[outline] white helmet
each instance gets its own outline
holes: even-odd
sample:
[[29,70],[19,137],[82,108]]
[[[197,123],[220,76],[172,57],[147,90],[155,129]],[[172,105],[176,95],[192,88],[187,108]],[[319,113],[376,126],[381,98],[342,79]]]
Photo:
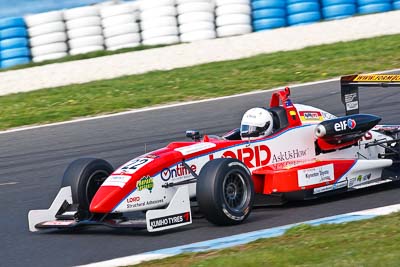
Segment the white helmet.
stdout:
[[263,137],[271,134],[273,130],[273,120],[272,116],[269,111],[263,108],[253,108],[247,111],[246,111],[242,118],[240,132],[242,139]]

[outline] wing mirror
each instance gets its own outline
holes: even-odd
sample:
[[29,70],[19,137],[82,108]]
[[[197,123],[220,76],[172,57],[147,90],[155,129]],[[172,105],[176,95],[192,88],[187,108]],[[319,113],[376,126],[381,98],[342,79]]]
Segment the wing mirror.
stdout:
[[195,141],[199,141],[202,137],[202,136],[198,130],[187,130],[186,133],[186,137],[190,138]]

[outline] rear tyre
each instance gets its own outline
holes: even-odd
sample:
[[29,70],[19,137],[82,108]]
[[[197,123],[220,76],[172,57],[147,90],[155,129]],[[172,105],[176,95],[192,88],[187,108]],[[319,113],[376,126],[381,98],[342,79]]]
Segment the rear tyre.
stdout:
[[111,164],[106,161],[101,159],[89,158],[82,158],[74,161],[68,166],[64,174],[62,182],[62,187],[71,186],[73,204],[78,204],[79,211],[84,213],[89,214],[89,207],[92,200],[95,194],[106,179],[113,171]]
[[248,169],[243,163],[236,159],[226,158],[211,160],[202,168],[197,182],[196,195],[200,210],[209,221],[217,225],[234,225],[242,223],[250,214],[254,200],[254,186]]

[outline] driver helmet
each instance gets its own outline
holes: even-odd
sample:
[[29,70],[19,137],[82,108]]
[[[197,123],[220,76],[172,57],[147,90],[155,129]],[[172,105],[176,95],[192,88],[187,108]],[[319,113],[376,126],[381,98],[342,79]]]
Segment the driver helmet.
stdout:
[[273,130],[273,119],[271,114],[267,109],[256,107],[258,108],[253,108],[246,111],[242,118],[240,130],[240,134],[242,139],[256,139],[262,137],[267,136],[271,134]]

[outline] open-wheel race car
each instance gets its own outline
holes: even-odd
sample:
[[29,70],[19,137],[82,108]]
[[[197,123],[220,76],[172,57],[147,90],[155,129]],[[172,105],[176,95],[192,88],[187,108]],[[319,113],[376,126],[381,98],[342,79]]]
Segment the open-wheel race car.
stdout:
[[[399,146],[400,125],[379,125],[380,117],[359,113],[359,86],[400,86],[400,75],[373,75],[345,76],[341,78],[342,101],[345,106],[346,116],[337,117],[319,108],[291,103],[289,88],[272,93],[269,108],[253,108],[244,114],[240,128],[233,130],[222,136],[203,136],[197,131],[187,131],[186,135],[193,139],[188,142],[174,142],[164,147],[133,159],[115,170],[109,163],[101,159],[85,158],[75,160],[65,171],[61,188],[50,208],[46,210],[33,210],[29,212],[29,230],[34,231],[49,228],[73,228],[82,226],[101,225],[158,231],[186,225],[192,223],[191,201],[196,201],[199,209],[206,219],[217,225],[234,225],[244,222],[251,212],[256,194],[261,195],[265,205],[270,201],[282,203],[292,200],[310,199],[394,181],[398,179],[400,153]],[[140,219],[130,216],[137,211],[145,211],[145,218]]]

